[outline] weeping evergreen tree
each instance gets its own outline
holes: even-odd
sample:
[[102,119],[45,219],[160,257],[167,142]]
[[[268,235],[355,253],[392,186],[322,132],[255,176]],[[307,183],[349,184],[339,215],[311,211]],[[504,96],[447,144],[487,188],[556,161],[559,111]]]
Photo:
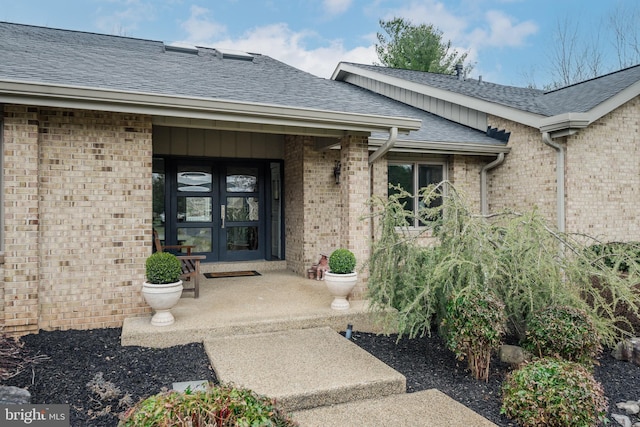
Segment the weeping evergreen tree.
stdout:
[[[423,208],[414,214],[402,205],[412,195],[396,187],[389,199],[375,198],[371,200],[379,234],[373,246],[369,264],[368,296],[376,313],[388,313],[390,308],[397,311],[397,315],[385,318],[401,336],[406,334],[411,338],[431,333],[433,327],[439,325],[444,315],[447,302],[452,295],[471,289],[489,291],[505,304],[508,334],[523,338],[527,321],[534,313],[551,305],[565,305],[585,310],[595,323],[605,345],[614,345],[620,337],[631,334],[628,316],[640,317],[640,264],[640,249],[636,244],[603,245],[591,236],[560,234],[536,209],[526,213],[504,212],[486,217],[474,213],[452,184],[444,183],[423,189],[419,195]],[[426,226],[418,231],[409,227],[414,215]],[[427,208],[435,197],[444,197],[441,207]]]

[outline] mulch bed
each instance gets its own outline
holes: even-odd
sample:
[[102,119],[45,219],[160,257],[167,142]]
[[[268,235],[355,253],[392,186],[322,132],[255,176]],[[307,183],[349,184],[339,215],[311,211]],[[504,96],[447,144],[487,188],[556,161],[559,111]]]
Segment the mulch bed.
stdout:
[[[30,354],[47,354],[51,359],[9,380],[5,384],[27,388],[32,393],[32,403],[71,404],[71,426],[115,426],[118,421],[117,415],[124,410],[126,404],[159,392],[177,382],[202,379],[216,382],[215,378],[202,344],[192,344],[163,349],[120,346],[120,329],[101,329],[88,331],[54,331],[25,336],[22,340]],[[408,392],[437,388],[500,426],[516,425],[500,414],[500,386],[510,367],[493,360],[488,382],[476,381],[467,373],[465,362],[457,362],[440,338],[435,336],[411,340],[403,338],[396,344],[397,336],[380,336],[355,331],[352,337],[353,342],[406,376]],[[606,351],[595,369],[595,378],[603,384],[611,409],[616,402],[640,399],[640,367],[628,362],[616,361]]]

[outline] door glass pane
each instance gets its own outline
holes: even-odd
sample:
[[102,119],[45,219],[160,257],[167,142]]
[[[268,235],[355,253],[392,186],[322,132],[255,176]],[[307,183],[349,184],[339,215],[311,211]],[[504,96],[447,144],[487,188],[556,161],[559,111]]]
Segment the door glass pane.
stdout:
[[179,222],[212,222],[211,201],[211,197],[178,197],[177,204],[177,218]]
[[210,192],[212,188],[212,181],[211,168],[204,166],[187,166],[183,165],[178,167],[177,178],[177,185],[178,191],[185,192]]
[[[194,246],[191,252],[212,252],[212,247],[211,243],[212,237],[212,232],[211,228],[177,228],[177,239],[179,245],[190,245]],[[181,251],[186,253],[186,249]]]
[[227,172],[226,181],[226,191],[231,192],[258,192],[258,168],[230,167]]
[[158,233],[161,240],[164,241],[165,205],[165,170],[164,159],[158,158],[153,158],[152,183],[152,207],[153,211],[152,215],[153,221],[153,227]]
[[258,250],[258,227],[227,227],[227,251],[235,251]]
[[257,197],[227,197],[226,218],[227,221],[259,221],[259,202]]

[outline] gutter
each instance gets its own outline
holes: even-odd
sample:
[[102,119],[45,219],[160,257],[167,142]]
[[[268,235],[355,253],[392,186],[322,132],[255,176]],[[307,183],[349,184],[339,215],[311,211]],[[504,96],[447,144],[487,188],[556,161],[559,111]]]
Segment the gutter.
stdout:
[[565,232],[566,213],[565,208],[565,150],[563,145],[554,142],[548,132],[542,132],[542,142],[555,149],[557,154],[556,164],[557,180],[557,225],[558,229],[561,233]]
[[481,173],[480,189],[481,209],[481,214],[486,216],[488,213],[488,203],[487,176],[487,172],[503,163],[505,157],[504,153],[499,153],[495,160],[487,164],[482,168]]
[[395,144],[397,140],[398,134],[398,128],[393,126],[390,130],[388,139],[385,143],[369,156],[368,163],[370,165],[385,154],[392,149]]
[[387,130],[393,126],[404,132],[420,129],[421,121],[417,119],[307,108],[272,104],[244,102],[221,99],[127,91],[117,91],[108,89],[5,80],[0,82],[0,103],[10,103],[55,107],[102,110],[107,111],[146,114],[153,116],[252,123],[276,126],[292,126],[325,129],[338,129],[343,131],[378,132]]

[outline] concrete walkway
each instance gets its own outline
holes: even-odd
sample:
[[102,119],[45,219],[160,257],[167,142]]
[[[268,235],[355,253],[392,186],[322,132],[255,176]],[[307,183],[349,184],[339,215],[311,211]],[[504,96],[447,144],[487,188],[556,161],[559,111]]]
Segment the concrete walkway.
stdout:
[[[184,297],[172,312],[176,318],[175,324],[162,327],[150,326],[150,316],[126,319],[122,332],[121,345],[137,345],[151,347],[163,347],[202,341],[219,380],[235,384],[277,399],[281,407],[291,413],[301,426],[493,426],[490,422],[437,390],[405,394],[406,378],[335,331],[344,331],[347,324],[352,324],[355,331],[380,333],[382,328],[370,317],[365,301],[354,301],[349,311],[330,310],[331,298],[323,282],[305,279],[283,270],[262,272],[262,276],[209,279],[201,278],[200,298]],[[197,378],[185,378],[184,381],[197,381]]]

